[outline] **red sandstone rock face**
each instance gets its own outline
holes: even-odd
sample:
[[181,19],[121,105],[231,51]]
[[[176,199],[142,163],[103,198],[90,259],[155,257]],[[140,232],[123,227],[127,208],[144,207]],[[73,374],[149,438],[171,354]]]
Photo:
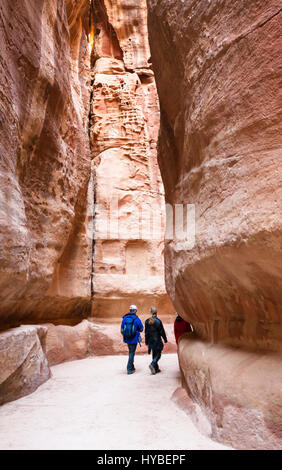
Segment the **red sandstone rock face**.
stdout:
[[[196,205],[196,243],[193,250],[183,251],[175,241],[168,243],[166,248],[168,289],[177,307],[189,320],[202,323],[206,337],[233,338],[239,345],[241,341],[269,347],[278,347],[273,326],[269,326],[269,320],[279,328],[281,320],[281,247],[279,243],[281,232],[281,172],[279,168],[282,138],[281,103],[282,98],[279,74],[281,67],[281,3],[277,1],[251,3],[246,1],[217,3],[165,1],[153,1],[149,2],[152,51],[162,109],[162,123],[159,159],[166,188],[166,199],[173,203],[190,203]],[[233,321],[226,325],[226,319]]]
[[[52,366],[63,362],[81,359],[91,356],[117,355],[128,355],[128,346],[123,342],[123,338],[120,332],[120,323],[107,322],[107,320],[98,322],[91,319],[90,321],[84,320],[79,324],[73,327],[64,325],[57,326],[50,324],[45,325],[48,329],[45,341],[45,350],[49,365]],[[176,353],[176,347],[172,323],[164,323],[164,327],[167,335],[168,342],[164,348],[164,353]],[[142,334],[143,338],[142,346],[137,348],[136,354],[147,354],[147,348],[144,341],[144,334]],[[141,318],[144,324],[146,318]]]
[[[99,322],[95,320],[96,321],[91,322],[94,328],[94,332],[92,335],[92,354],[101,356],[106,355],[115,355],[117,354],[128,355],[128,348],[127,344],[123,342],[123,337],[120,332],[120,323],[115,323],[104,320]],[[163,353],[175,353],[177,349],[176,346],[173,329],[173,325],[170,318],[166,318],[163,324],[165,329],[168,341],[164,346]],[[142,340],[141,347],[138,345],[136,350],[136,354],[148,354],[148,349],[145,344],[144,335],[144,331],[141,335]],[[143,315],[139,317],[144,325],[147,316]]]
[[183,336],[180,341],[179,348],[179,357],[184,387],[193,401],[194,405],[188,402],[184,394],[178,395],[178,404],[186,409],[200,427],[202,431],[217,440],[241,449],[281,449],[282,441],[282,419],[281,406],[282,400],[281,377],[281,354],[265,353],[230,348],[222,345],[207,345],[201,341]]
[[[280,169],[282,136],[281,50],[282,46],[281,4],[279,0],[250,2],[246,0],[221,2],[164,0],[148,0],[150,45],[161,107],[161,129],[159,145],[159,162],[165,187],[166,199],[170,203],[195,204],[196,216],[196,239],[194,248],[186,251],[176,239],[166,243],[165,256],[167,289],[177,310],[194,325],[197,333],[201,339],[254,350],[281,351],[281,286],[281,202],[282,174]],[[265,407],[270,399],[268,392],[260,387],[260,377],[253,368],[251,380],[259,386],[258,400],[250,401],[255,388],[252,384],[244,397],[244,407],[258,410],[262,419],[269,420],[278,430],[271,441],[271,431],[267,438],[267,446],[277,445],[277,436],[281,431],[281,417],[272,409],[266,413]],[[186,379],[186,385],[195,400],[197,394],[191,391],[192,381],[198,384],[199,378],[192,378],[196,368],[200,369],[211,395],[216,397],[216,382],[208,377],[208,373],[217,377],[217,366],[210,361],[208,370],[200,356]],[[217,435],[221,438],[228,434],[232,443],[232,428],[219,419],[222,428]],[[180,350],[180,364],[188,364],[191,351],[188,346]],[[233,414],[233,429],[239,426],[244,412]],[[265,435],[260,426],[255,446],[260,446],[260,438]],[[272,380],[271,372],[265,367],[265,381]],[[223,393],[226,400],[233,400],[228,388]],[[211,413],[217,419],[221,412],[214,408]],[[241,445],[233,432],[234,445]],[[257,420],[250,421],[254,432]],[[200,398],[201,403],[208,407],[208,401]],[[203,346],[203,351],[208,354],[209,346]],[[230,368],[233,355],[230,349]],[[281,360],[274,363],[281,368]],[[223,378],[223,388],[228,385]]]
[[22,327],[9,330],[0,334],[0,405],[31,393],[36,390],[39,386],[50,378],[51,374],[45,352],[45,343],[47,328],[40,326],[22,326]]
[[78,317],[86,315],[87,302],[82,297],[90,296],[89,246],[85,234],[86,197],[90,172],[90,160],[87,130],[88,126],[89,95],[88,82],[89,78],[87,36],[89,1],[24,1],[19,4],[3,0],[0,7],[1,69],[0,73],[1,99],[0,117],[1,123],[1,200],[0,287],[1,295],[0,328],[23,321],[32,321]]
[[[159,107],[154,78],[150,62],[150,53],[147,34],[147,10],[145,0],[138,2],[123,0],[113,1],[94,1],[94,26],[93,31],[94,45],[92,54],[93,64],[93,90],[91,106],[91,125],[90,134],[96,185],[95,190],[95,199],[98,205],[95,216],[94,288],[94,301],[92,313],[96,318],[120,317],[127,312],[130,304],[137,304],[140,312],[147,314],[151,305],[156,305],[162,315],[171,313],[174,309],[165,291],[163,257],[164,209],[163,189],[157,164],[156,144],[159,126]],[[149,225],[154,214],[159,221],[159,227],[154,239]],[[109,223],[105,221],[111,210],[115,220]]]
[[[163,274],[163,219],[157,240],[146,239],[140,242],[126,233],[133,220],[130,214],[133,204],[150,209],[155,205],[154,213],[159,215],[164,207],[163,191],[156,159],[156,143],[159,124],[158,100],[151,66],[147,32],[146,2],[129,2],[124,0],[116,2],[79,0],[24,2],[20,9],[4,0],[1,5],[1,125],[1,198],[0,288],[1,292],[0,329],[28,322],[76,323],[91,312],[90,297],[95,287],[96,303],[93,313],[98,316],[120,316],[134,301],[146,311],[153,302],[166,314],[174,310],[164,289]],[[107,206],[115,195],[120,199],[120,221],[124,232],[111,240],[99,235],[104,216],[96,212],[97,220],[93,222],[94,200]],[[89,65],[90,53],[88,41],[92,46],[92,63],[96,65],[91,72]],[[96,230],[98,235],[95,253],[92,239]],[[89,130],[90,87],[92,126]],[[120,299],[126,299],[122,305],[115,307]],[[88,130],[92,140],[90,153]],[[108,296],[113,298],[106,307]],[[94,159],[91,168],[91,155]]]
[[50,366],[56,365],[68,361],[83,359],[93,354],[93,349],[92,345],[94,342],[93,336],[95,332],[95,329],[91,323],[84,319],[81,323],[73,327],[65,325],[60,325],[56,326],[52,324],[47,324],[45,325],[48,329],[45,343],[46,355]]

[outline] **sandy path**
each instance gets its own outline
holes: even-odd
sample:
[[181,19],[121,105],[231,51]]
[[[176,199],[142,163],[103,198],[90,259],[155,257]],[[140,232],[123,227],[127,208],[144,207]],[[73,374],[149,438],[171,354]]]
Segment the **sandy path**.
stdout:
[[61,364],[52,368],[52,378],[31,395],[5,405],[0,408],[0,449],[7,449],[164,449],[181,450],[198,449],[225,449],[223,445],[218,444],[201,435],[185,413],[170,400],[171,395],[179,383],[177,356],[173,354],[163,356],[160,362],[162,373],[152,376],[148,368],[149,358],[145,356],[138,356],[135,360],[136,373],[130,376],[125,373],[126,357],[122,356],[92,357],[88,359]]

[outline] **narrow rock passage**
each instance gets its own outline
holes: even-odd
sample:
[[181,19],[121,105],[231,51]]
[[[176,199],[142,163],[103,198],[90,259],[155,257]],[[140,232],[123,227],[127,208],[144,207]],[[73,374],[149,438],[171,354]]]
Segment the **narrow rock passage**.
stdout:
[[179,449],[183,450],[198,449],[224,449],[225,447],[201,435],[185,413],[176,406],[170,399],[172,393],[179,384],[177,357],[174,353],[163,356],[160,362],[162,373],[152,376],[148,368],[149,356],[138,356],[135,360],[136,373],[130,376],[126,374],[125,369],[127,358],[123,356],[94,357],[83,360],[61,364],[52,368],[52,378],[31,395],[5,405],[0,408],[0,449],[9,449],[145,449]]

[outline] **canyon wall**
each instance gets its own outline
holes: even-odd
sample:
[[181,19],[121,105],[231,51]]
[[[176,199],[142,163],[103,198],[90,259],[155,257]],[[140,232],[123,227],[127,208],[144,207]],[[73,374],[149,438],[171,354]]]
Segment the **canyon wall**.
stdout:
[[[196,339],[182,337],[179,348],[179,357],[184,387],[194,402],[203,410],[211,425],[211,435],[241,448],[278,448],[282,444],[281,383],[282,317],[281,309],[282,293],[281,213],[282,171],[282,114],[281,57],[282,43],[281,2],[277,0],[250,2],[246,0],[232,1],[148,0],[149,35],[153,64],[160,101],[161,125],[158,157],[165,188],[166,201],[172,204],[195,204],[196,238],[192,248],[175,237],[165,244],[166,285],[177,311],[195,327]],[[252,437],[248,440],[242,438],[248,434]]]
[[88,45],[89,1],[28,0],[12,2],[3,0],[0,7],[1,66],[0,76],[1,90],[0,120],[1,124],[0,214],[1,220],[0,265],[0,328],[27,323],[50,320],[74,322],[90,313],[90,268],[91,246],[85,234],[88,183],[90,174],[90,158],[88,134],[89,92],[89,54]]
[[95,217],[95,244],[93,276],[94,300],[92,314],[100,318],[119,318],[127,312],[130,304],[137,304],[139,312],[148,314],[150,306],[155,304],[162,316],[173,313],[174,309],[165,290],[164,279],[163,246],[164,230],[164,193],[157,161],[157,142],[159,126],[159,108],[154,76],[150,61],[147,26],[147,9],[145,0],[134,2],[127,0],[112,2],[108,0],[95,0],[93,4],[93,19],[92,86],[90,139],[93,162],[92,170],[95,175],[95,199],[97,206]]
[[[16,3],[3,1],[0,8],[1,60],[1,181],[0,206],[1,228],[0,261],[0,330],[26,323],[51,322],[57,324],[73,324],[91,315],[99,317],[118,317],[127,310],[129,304],[136,303],[145,312],[154,303],[164,315],[174,310],[165,291],[163,259],[164,195],[157,163],[156,146],[159,124],[158,100],[151,66],[147,30],[147,15],[146,2],[119,1],[114,3],[100,0],[30,1],[25,0],[18,9]],[[107,212],[117,202],[119,230],[109,235],[105,231]],[[153,239],[150,226],[154,222],[157,228]]]
[[[163,241],[164,223],[164,193],[157,163],[156,145],[159,126],[159,108],[148,43],[146,1],[119,0],[113,5],[109,0],[27,0],[11,2],[3,0],[0,7],[0,34],[1,46],[0,79],[1,90],[0,97],[0,218],[1,222],[0,265],[0,364],[9,363],[7,372],[2,368],[0,376],[0,403],[31,392],[50,376],[49,365],[90,355],[124,353],[118,322],[131,303],[137,303],[140,312],[147,315],[150,305],[155,304],[163,315],[174,311],[164,285]],[[108,210],[116,203],[119,230],[107,233]],[[170,324],[169,334],[172,340],[168,346],[169,350],[175,348]],[[98,317],[100,322],[82,320],[91,316]],[[154,239],[151,227],[155,223]],[[108,320],[107,326],[100,323]]]

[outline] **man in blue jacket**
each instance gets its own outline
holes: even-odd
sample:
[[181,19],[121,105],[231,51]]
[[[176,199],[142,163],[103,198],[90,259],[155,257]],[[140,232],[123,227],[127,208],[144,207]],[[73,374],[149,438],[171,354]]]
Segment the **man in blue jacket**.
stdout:
[[123,340],[128,346],[129,353],[129,357],[127,367],[127,374],[131,374],[135,373],[134,360],[137,344],[141,339],[140,334],[143,330],[143,325],[141,321],[137,315],[137,309],[136,305],[131,305],[129,310],[131,310],[127,314],[123,316],[121,327],[121,333],[123,336]]

